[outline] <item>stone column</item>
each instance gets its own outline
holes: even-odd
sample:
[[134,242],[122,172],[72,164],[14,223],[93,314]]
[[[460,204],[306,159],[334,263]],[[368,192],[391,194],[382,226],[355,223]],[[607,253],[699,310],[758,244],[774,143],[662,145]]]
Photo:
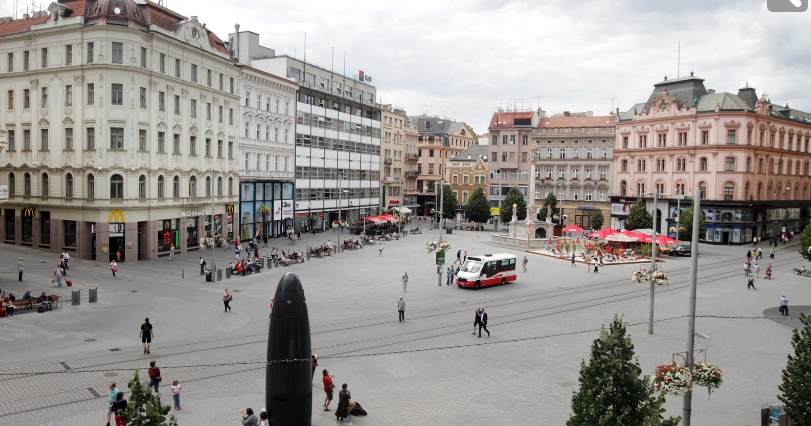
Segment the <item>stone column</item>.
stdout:
[[[106,222],[96,222],[95,226],[96,234],[96,260],[103,262],[110,262],[110,251],[112,249],[109,245],[109,224]],[[103,246],[108,246],[108,251],[106,254],[102,250]]]
[[[124,243],[125,247],[125,251],[124,258],[130,262],[137,262],[139,258],[139,245],[138,222],[126,222],[124,226],[125,228],[125,239]],[[129,247],[131,243],[131,248]]]

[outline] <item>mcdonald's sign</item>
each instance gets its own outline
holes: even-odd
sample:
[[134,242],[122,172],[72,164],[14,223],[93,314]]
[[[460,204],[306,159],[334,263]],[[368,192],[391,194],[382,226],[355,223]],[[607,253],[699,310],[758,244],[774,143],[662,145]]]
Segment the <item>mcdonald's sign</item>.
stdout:
[[108,221],[108,223],[125,223],[125,218],[123,210],[117,210],[113,209],[110,213]]
[[234,205],[230,204],[226,204],[225,207],[225,213],[234,213],[235,211]]
[[35,217],[35,210],[33,207],[23,208],[23,217]]

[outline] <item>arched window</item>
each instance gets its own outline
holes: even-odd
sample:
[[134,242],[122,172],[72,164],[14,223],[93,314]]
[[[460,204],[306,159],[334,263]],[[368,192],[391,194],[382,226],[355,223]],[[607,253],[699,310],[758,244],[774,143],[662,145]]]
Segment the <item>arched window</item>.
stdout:
[[179,176],[175,176],[173,179],[173,197],[175,198],[179,198],[180,196],[180,181]]
[[24,196],[31,196],[31,174],[26,172],[24,176]]
[[217,182],[217,194],[218,196],[222,196],[223,194],[223,182],[222,177],[218,177]]
[[278,127],[274,127],[274,141],[278,141],[279,137],[279,129]]
[[12,172],[8,174],[8,178],[9,194],[10,196],[14,196],[16,193],[16,179],[15,174]]
[[745,199],[747,200],[751,200],[751,185],[748,181],[745,185]]
[[93,174],[88,174],[87,179],[86,198],[91,199],[95,197],[95,179]]
[[189,180],[189,197],[196,197],[197,195],[197,180],[195,176],[192,176]]
[[700,199],[706,199],[707,197],[707,186],[706,182],[700,182],[699,187],[699,195]]
[[794,174],[800,174],[801,172],[801,165],[800,160],[797,160],[795,164],[795,169]]
[[809,171],[811,171],[809,166],[810,164],[809,162],[805,162],[804,167],[804,173],[805,175],[809,175]]
[[788,161],[787,164],[787,169],[786,174],[789,175],[793,174],[793,163],[790,161]]
[[639,182],[637,185],[637,196],[641,198],[646,191],[646,186],[644,182]]
[[621,171],[623,172],[627,172],[628,170],[628,161],[626,160],[622,160],[621,163]]
[[761,182],[762,183],[758,183],[757,187],[756,198],[757,200],[761,200],[762,199],[763,183]]
[[165,180],[164,176],[159,176],[158,181],[158,198],[162,199],[165,198]]
[[138,198],[142,200],[147,198],[146,197],[146,179],[145,175],[141,175],[139,176],[138,185]]
[[731,182],[727,182],[724,186],[724,200],[733,200],[734,198],[734,184]]
[[705,157],[701,157],[699,163],[699,171],[708,171],[708,159]]
[[110,179],[110,199],[124,199],[124,180],[122,176],[118,174],[114,174]]
[[210,177],[206,177],[205,184],[206,197],[211,197],[212,195],[212,190],[211,183],[212,185],[211,179]]
[[65,197],[68,198],[73,198],[74,190],[74,179],[72,175],[73,174],[68,173],[66,176],[65,183]]
[[41,177],[41,196],[45,197],[49,196],[49,177],[47,173],[43,173]]
[[228,184],[228,194],[229,196],[233,196],[233,178],[231,177],[229,177]]
[[625,181],[621,181],[620,190],[620,196],[627,196],[627,182]]

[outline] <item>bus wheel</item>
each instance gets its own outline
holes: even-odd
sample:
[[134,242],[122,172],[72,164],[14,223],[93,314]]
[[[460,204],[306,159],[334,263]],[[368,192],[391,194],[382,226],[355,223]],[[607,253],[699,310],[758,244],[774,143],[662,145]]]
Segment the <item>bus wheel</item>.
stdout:
[[480,281],[476,281],[474,284],[474,289],[478,290],[480,287]]
[[508,284],[507,283],[507,282],[506,278],[502,278],[502,285]]

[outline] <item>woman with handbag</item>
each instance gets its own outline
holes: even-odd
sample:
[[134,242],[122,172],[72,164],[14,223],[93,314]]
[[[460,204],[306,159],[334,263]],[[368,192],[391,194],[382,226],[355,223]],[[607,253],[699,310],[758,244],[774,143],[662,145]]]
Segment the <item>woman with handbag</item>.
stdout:
[[153,388],[155,393],[159,395],[159,384],[162,379],[160,369],[156,365],[156,361],[150,361],[150,367],[148,370],[149,381],[147,385]]
[[224,312],[227,312],[231,310],[230,304],[230,300],[231,302],[233,298],[232,296],[229,292],[227,288],[224,291],[223,299],[224,307]]
[[117,263],[116,260],[113,260],[110,264],[110,268],[114,279],[116,278],[117,267]]

